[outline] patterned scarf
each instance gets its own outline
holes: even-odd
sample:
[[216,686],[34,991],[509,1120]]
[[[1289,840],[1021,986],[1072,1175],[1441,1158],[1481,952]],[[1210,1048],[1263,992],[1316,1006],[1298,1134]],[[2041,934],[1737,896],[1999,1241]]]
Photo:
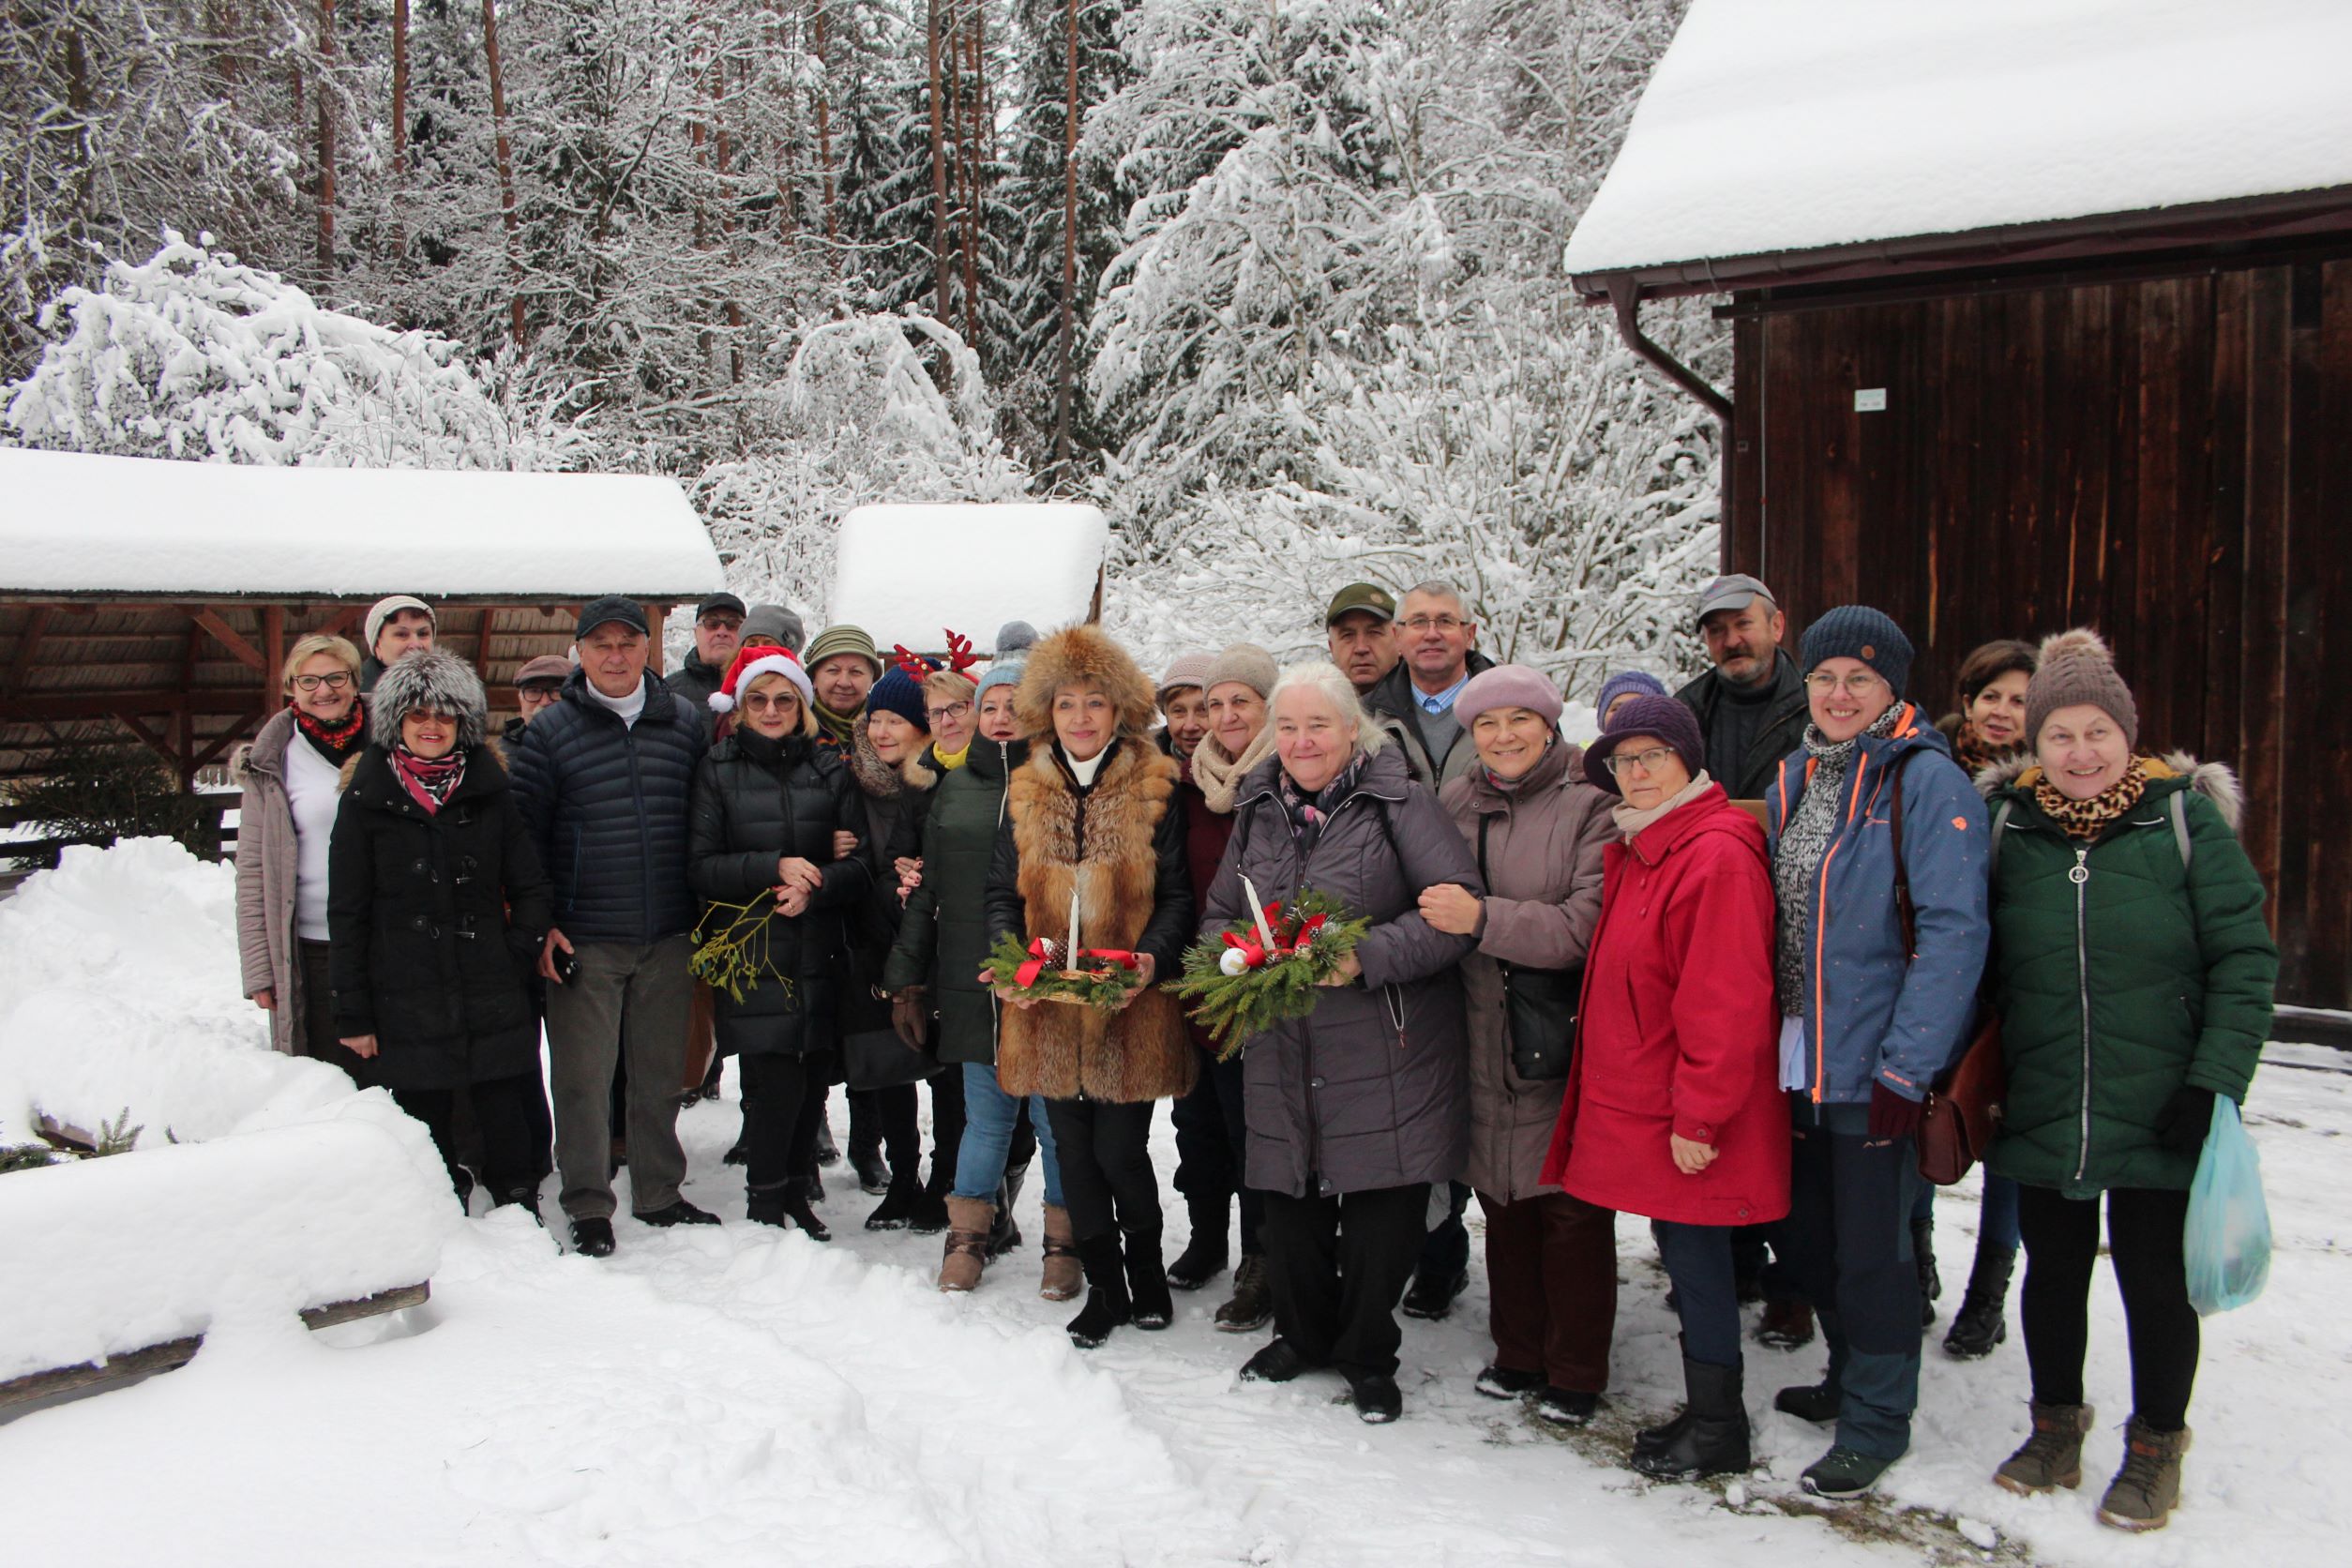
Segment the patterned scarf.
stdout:
[[[1816,873],[1837,829],[1842,785],[1862,736],[1835,744],[1828,743],[1817,727],[1808,723],[1803,741],[1812,761],[1812,772],[1797,809],[1780,835],[1772,867],[1778,910],[1775,975],[1777,995],[1783,1016],[1799,1016],[1804,1012],[1803,959]],[[1879,739],[1891,734],[1905,706],[1897,701],[1863,733]]]
[[1983,741],[1977,733],[1972,725],[1963,719],[1952,741],[1955,760],[1972,780],[1986,768],[2007,761],[2023,750],[2022,744],[2003,747],[1994,747]]
[[1241,781],[1274,751],[1274,731],[1271,724],[1264,725],[1239,758],[1229,757],[1216,735],[1205,735],[1196,748],[1189,765],[1190,779],[1200,792],[1210,810],[1216,815],[1230,815]]
[[2066,796],[2044,769],[2032,786],[2034,804],[2071,838],[2086,842],[2096,839],[2114,822],[2138,804],[2150,778],[2144,760],[2134,756],[2121,777],[2100,794],[2082,800]]
[[855,711],[846,716],[837,713],[820,700],[811,704],[822,730],[836,743],[845,747],[851,746],[857,718],[861,716],[862,710]]
[[1298,843],[1303,860],[1311,854],[1333,810],[1357,788],[1367,756],[1360,752],[1325,786],[1310,799],[1301,793],[1286,770],[1278,770],[1279,796],[1289,826]]
[[465,754],[456,747],[441,758],[428,759],[416,755],[403,744],[396,744],[389,755],[397,776],[413,798],[430,815],[436,814],[464,776]]
[[366,724],[364,701],[355,699],[344,719],[332,725],[324,723],[298,706],[290,707],[298,731],[319,754],[339,769],[364,746]]

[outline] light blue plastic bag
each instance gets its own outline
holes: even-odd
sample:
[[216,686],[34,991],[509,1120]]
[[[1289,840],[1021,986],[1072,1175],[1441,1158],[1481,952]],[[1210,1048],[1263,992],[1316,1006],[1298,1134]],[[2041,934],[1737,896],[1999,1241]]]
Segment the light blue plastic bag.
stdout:
[[2240,1121],[2237,1106],[2227,1095],[2215,1095],[2212,1119],[2191,1191],[2184,1237],[2188,1293],[2194,1308],[2203,1316],[2244,1306],[2257,1298],[2267,1284],[2271,1256],[2271,1229],[2263,1195],[2257,1153]]

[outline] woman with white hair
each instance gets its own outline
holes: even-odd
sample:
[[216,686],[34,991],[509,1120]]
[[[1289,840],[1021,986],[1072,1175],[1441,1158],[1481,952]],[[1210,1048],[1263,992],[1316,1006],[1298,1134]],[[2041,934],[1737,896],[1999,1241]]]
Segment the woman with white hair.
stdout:
[[1420,912],[1423,890],[1443,882],[1485,892],[1466,844],[1428,789],[1410,781],[1404,758],[1367,716],[1352,686],[1336,666],[1319,660],[1292,667],[1276,683],[1271,703],[1274,754],[1247,774],[1236,793],[1233,832],[1205,903],[1205,933],[1251,915],[1244,879],[1266,902],[1288,901],[1313,888],[1372,924],[1307,1018],[1285,1023],[1244,1043],[1245,1182],[1265,1194],[1262,1226],[1278,1336],[1244,1364],[1245,1380],[1282,1381],[1327,1366],[1347,1377],[1359,1415],[1368,1423],[1393,1422],[1402,1410],[1395,1376],[1401,1335],[1395,1315],[1426,1233],[1431,1187],[1459,1174],[1467,1147],[1466,1029],[1457,967],[1476,942],[1438,930]]

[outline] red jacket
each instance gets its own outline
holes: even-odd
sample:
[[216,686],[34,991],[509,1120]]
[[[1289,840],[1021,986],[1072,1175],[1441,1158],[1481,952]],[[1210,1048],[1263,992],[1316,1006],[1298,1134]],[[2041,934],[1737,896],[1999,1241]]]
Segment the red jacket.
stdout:
[[[1630,847],[1621,840],[1606,847],[1602,911],[1588,956],[1578,1046],[1542,1178],[1597,1206],[1681,1223],[1726,1226],[1774,1221],[1789,1210],[1790,1121],[1777,1080],[1776,1014],[1772,969],[1774,902],[1760,826],[1712,786],[1647,827]],[[1673,1165],[1668,1132],[1717,1147],[1717,1159],[1697,1176],[1684,1175]]]

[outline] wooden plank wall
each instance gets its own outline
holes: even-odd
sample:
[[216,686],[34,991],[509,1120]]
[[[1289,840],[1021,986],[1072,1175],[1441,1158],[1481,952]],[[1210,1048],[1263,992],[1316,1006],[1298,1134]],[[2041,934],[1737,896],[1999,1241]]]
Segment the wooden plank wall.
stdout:
[[[2285,967],[2281,999],[2318,1007],[2352,1004],[2352,259],[2031,291],[1780,309],[1744,315],[1734,324],[1739,507],[1725,533],[1726,565],[1772,583],[1799,631],[1811,613],[1860,599],[1901,620],[1922,650],[1911,693],[1938,714],[1953,706],[1957,664],[1977,642],[2093,624],[2108,637],[2140,705],[2143,746],[2182,748],[2238,767],[2249,795],[2243,839],[2269,883]],[[1860,388],[1885,388],[1885,413],[1855,412]]]

